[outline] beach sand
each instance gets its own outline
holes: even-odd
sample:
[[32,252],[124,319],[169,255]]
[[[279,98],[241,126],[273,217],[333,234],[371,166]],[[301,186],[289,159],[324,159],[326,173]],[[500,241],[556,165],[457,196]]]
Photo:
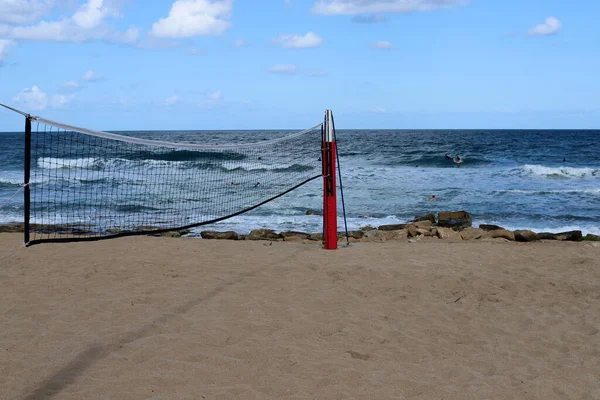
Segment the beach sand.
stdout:
[[[37,245],[20,251],[0,265],[0,399],[445,399],[600,399],[600,248],[588,243],[447,242],[442,240],[359,243],[333,251],[322,250],[319,244],[217,241],[186,238],[129,237],[99,242]],[[23,238],[18,234],[0,234],[0,257],[18,247]]]

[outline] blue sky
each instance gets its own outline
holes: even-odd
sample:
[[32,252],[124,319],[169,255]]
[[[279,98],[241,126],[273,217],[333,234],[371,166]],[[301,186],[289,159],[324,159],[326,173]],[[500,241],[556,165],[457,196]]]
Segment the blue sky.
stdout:
[[[319,123],[326,108],[333,110],[339,128],[600,128],[600,29],[597,24],[600,2],[593,0],[500,0],[84,0],[0,0],[0,101],[38,116],[95,129],[112,130],[158,129],[252,129],[303,128]],[[18,115],[0,110],[0,131],[22,130],[23,121]]]

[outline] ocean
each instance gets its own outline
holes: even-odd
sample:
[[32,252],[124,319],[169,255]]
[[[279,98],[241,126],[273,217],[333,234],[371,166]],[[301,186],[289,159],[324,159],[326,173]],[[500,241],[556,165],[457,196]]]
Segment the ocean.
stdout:
[[[366,225],[375,226],[407,222],[417,215],[464,210],[472,215],[474,224],[496,224],[512,230],[525,229],[554,232],[581,230],[585,233],[600,234],[600,131],[554,130],[337,130],[337,138],[348,228],[357,229]],[[306,210],[319,210],[322,206],[322,181],[318,179],[252,211],[211,225],[194,228],[195,233],[205,230],[233,230],[242,234],[258,228],[318,232],[322,230],[322,218],[317,215],[306,215]],[[22,193],[8,200],[18,190],[23,178],[23,133],[0,133],[0,206],[0,223],[22,222],[23,206]],[[285,131],[154,131],[150,132],[126,132],[122,134],[169,141],[204,142],[229,144],[248,143],[283,135]],[[61,167],[71,169],[102,168],[109,160],[89,159],[81,154],[61,159]],[[283,175],[303,166],[295,164],[290,170],[286,153],[269,168]],[[241,164],[235,168],[224,169],[215,178],[227,185],[245,165]],[[319,174],[313,155],[319,153],[318,147],[303,167]],[[57,168],[48,164],[48,159],[32,160],[34,169]],[[174,168],[178,160],[167,157],[160,160],[160,168]],[[339,230],[343,230],[342,207],[339,201]],[[461,156],[463,163],[456,164],[446,156]],[[168,217],[157,210],[152,210],[158,219]],[[56,223],[49,214],[43,222]],[[157,158],[141,152],[139,157]],[[436,196],[436,201],[428,200],[432,195]],[[244,196],[252,194],[250,187]],[[96,198],[97,206],[104,204]]]

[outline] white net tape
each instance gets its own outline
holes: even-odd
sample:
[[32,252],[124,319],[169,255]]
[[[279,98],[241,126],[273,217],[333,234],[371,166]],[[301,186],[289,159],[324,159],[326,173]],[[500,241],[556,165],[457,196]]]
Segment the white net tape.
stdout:
[[193,150],[221,150],[247,148],[274,144],[280,142],[286,141],[303,135],[321,127],[322,122],[312,127],[296,133],[279,138],[252,143],[245,144],[217,145],[206,145],[187,143],[179,143],[151,140],[132,137],[106,132],[92,130],[85,128],[78,127],[58,122],[39,117],[31,116],[32,120],[66,130],[103,138],[125,142],[160,147]]

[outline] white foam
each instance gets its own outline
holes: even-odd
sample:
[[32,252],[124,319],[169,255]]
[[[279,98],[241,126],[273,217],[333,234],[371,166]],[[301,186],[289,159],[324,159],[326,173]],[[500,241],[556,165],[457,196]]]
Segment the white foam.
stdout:
[[40,157],[37,162],[38,167],[44,169],[50,169],[73,168],[97,168],[103,166],[103,160],[96,158],[88,158],[68,159],[62,158],[44,157]]
[[579,178],[600,177],[600,169],[592,168],[561,167],[551,167],[540,165],[531,165],[525,164],[520,169],[525,173],[539,176],[569,178]]

